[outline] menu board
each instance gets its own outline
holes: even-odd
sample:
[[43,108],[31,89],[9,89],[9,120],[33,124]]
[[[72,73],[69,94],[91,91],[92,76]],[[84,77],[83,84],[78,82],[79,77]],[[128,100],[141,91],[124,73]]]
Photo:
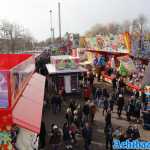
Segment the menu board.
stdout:
[[2,72],[1,70],[0,75],[0,108],[8,108],[9,103],[8,98],[8,81],[7,72]]

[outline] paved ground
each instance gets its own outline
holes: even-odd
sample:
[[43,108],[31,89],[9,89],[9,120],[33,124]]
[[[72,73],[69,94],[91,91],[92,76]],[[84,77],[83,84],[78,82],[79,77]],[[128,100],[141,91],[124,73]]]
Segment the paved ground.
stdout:
[[[104,117],[102,114],[102,110],[100,107],[96,113],[95,120],[95,121],[93,125],[93,135],[92,150],[105,150],[105,145],[104,130],[104,126],[105,122]],[[65,112],[68,105],[69,101],[70,98],[75,99],[80,103],[83,104],[83,100],[80,94],[76,96],[71,97],[69,96],[66,101],[66,102],[63,103],[63,108],[62,112],[55,115],[52,113],[50,109],[47,109],[43,117],[44,121],[45,120],[47,131],[50,129],[50,125],[53,123],[54,123],[58,124],[61,129],[64,123],[64,116],[65,116],[64,112]],[[112,123],[113,127],[121,126],[125,128],[128,127],[129,123],[126,120],[125,116],[124,114],[122,120],[118,119],[118,118],[115,111],[113,114],[112,112]],[[140,132],[142,139],[150,141],[150,131],[143,130],[142,125],[139,125],[140,131]],[[78,137],[78,143],[75,148],[75,150],[83,150],[83,142],[82,137]],[[105,83],[100,83],[95,86],[105,86],[110,89],[108,90],[111,91],[110,85]],[[48,144],[47,145],[45,150],[50,150],[50,148]],[[62,150],[64,149],[63,146],[62,147],[60,150]],[[47,136],[47,140],[48,142],[48,138]],[[116,112],[116,109],[115,110]]]

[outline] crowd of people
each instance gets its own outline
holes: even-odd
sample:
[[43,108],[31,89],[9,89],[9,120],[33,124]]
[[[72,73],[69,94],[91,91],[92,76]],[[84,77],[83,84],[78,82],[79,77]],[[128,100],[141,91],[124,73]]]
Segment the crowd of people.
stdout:
[[[62,137],[64,145],[66,149],[73,149],[73,146],[78,143],[77,142],[76,136],[81,136],[83,137],[85,150],[89,150],[92,138],[92,129],[91,124],[93,123],[95,114],[96,112],[96,108],[95,104],[91,101],[90,100],[85,102],[86,103],[82,106],[79,104],[74,100],[70,100],[70,102],[66,110],[64,121],[64,124],[62,130],[62,135],[59,129],[58,131],[58,126],[54,124],[52,125],[50,137],[50,141],[49,142],[51,146],[52,144],[52,149],[57,150],[57,149],[59,150],[61,139]],[[54,138],[55,137],[57,138]]]
[[[61,146],[62,140],[63,138],[63,144],[66,149],[73,149],[78,143],[78,136],[84,140],[84,150],[90,150],[92,139],[93,132],[93,128],[92,123],[93,125],[95,115],[98,109],[102,110],[102,116],[104,116],[105,120],[104,132],[106,143],[106,149],[108,149],[110,144],[110,149],[113,149],[113,140],[118,138],[121,142],[127,139],[135,139],[140,138],[140,135],[137,124],[140,123],[141,117],[141,111],[143,107],[143,101],[141,96],[138,91],[129,91],[126,89],[126,85],[123,77],[116,74],[112,81],[112,88],[107,90],[107,86],[98,86],[94,84],[95,78],[94,72],[90,71],[80,76],[81,83],[81,87],[83,91],[83,105],[79,103],[74,99],[70,99],[66,101],[67,105],[65,112],[64,120],[64,124],[62,128],[61,128],[55,123],[51,125],[51,130],[49,134],[49,143],[51,146],[52,150],[59,150]],[[65,95],[63,91],[55,93],[52,97],[50,102],[53,114],[57,114],[58,112],[62,112],[62,104],[65,99]],[[134,123],[126,129],[119,126],[115,128],[112,122],[112,113],[117,113],[119,119],[125,119],[123,114],[126,114],[126,120],[130,123]],[[97,81],[103,80],[103,78],[99,75]]]

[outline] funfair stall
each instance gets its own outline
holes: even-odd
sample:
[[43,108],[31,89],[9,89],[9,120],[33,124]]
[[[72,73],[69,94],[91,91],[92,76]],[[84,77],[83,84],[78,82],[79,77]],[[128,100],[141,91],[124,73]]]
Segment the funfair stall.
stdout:
[[78,57],[73,57],[69,55],[61,55],[59,56],[51,56],[51,64],[47,64],[46,66],[49,74],[51,78],[52,82],[55,87],[56,91],[58,91],[62,89],[62,87],[65,91],[65,93],[69,93],[76,92],[79,90],[79,75],[87,70],[79,66],[79,63],[80,61]]
[[[1,54],[0,57],[0,149],[3,147],[7,147],[8,149],[13,150],[15,145],[20,150],[28,150],[33,149],[30,144],[36,135],[36,134],[40,132],[41,119],[42,113],[43,101],[45,82],[45,77],[42,76],[36,73],[34,73],[35,67],[34,57],[29,54]],[[19,134],[24,135],[29,133],[32,134],[32,139],[25,138]],[[11,134],[16,131],[14,130],[19,128],[18,137],[13,137],[17,134]],[[33,93],[38,93],[38,94],[33,97]],[[18,145],[22,142],[24,141],[24,144]],[[25,131],[21,132],[22,129],[25,129]]]

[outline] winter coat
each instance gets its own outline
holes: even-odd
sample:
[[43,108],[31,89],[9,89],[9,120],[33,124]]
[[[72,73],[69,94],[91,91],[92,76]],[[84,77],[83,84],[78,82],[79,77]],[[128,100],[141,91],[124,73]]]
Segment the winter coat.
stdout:
[[88,115],[90,111],[89,105],[87,104],[85,105],[84,105],[83,109],[83,113],[86,115]]
[[51,144],[60,144],[61,140],[61,135],[60,131],[55,132],[51,133],[51,134],[49,142]]
[[63,130],[63,139],[64,141],[68,141],[72,139],[71,138],[69,131],[69,128],[68,127],[64,127]]
[[89,127],[89,128],[84,127],[82,131],[82,133],[84,140],[88,142],[89,143],[91,143],[92,137],[92,128]]

